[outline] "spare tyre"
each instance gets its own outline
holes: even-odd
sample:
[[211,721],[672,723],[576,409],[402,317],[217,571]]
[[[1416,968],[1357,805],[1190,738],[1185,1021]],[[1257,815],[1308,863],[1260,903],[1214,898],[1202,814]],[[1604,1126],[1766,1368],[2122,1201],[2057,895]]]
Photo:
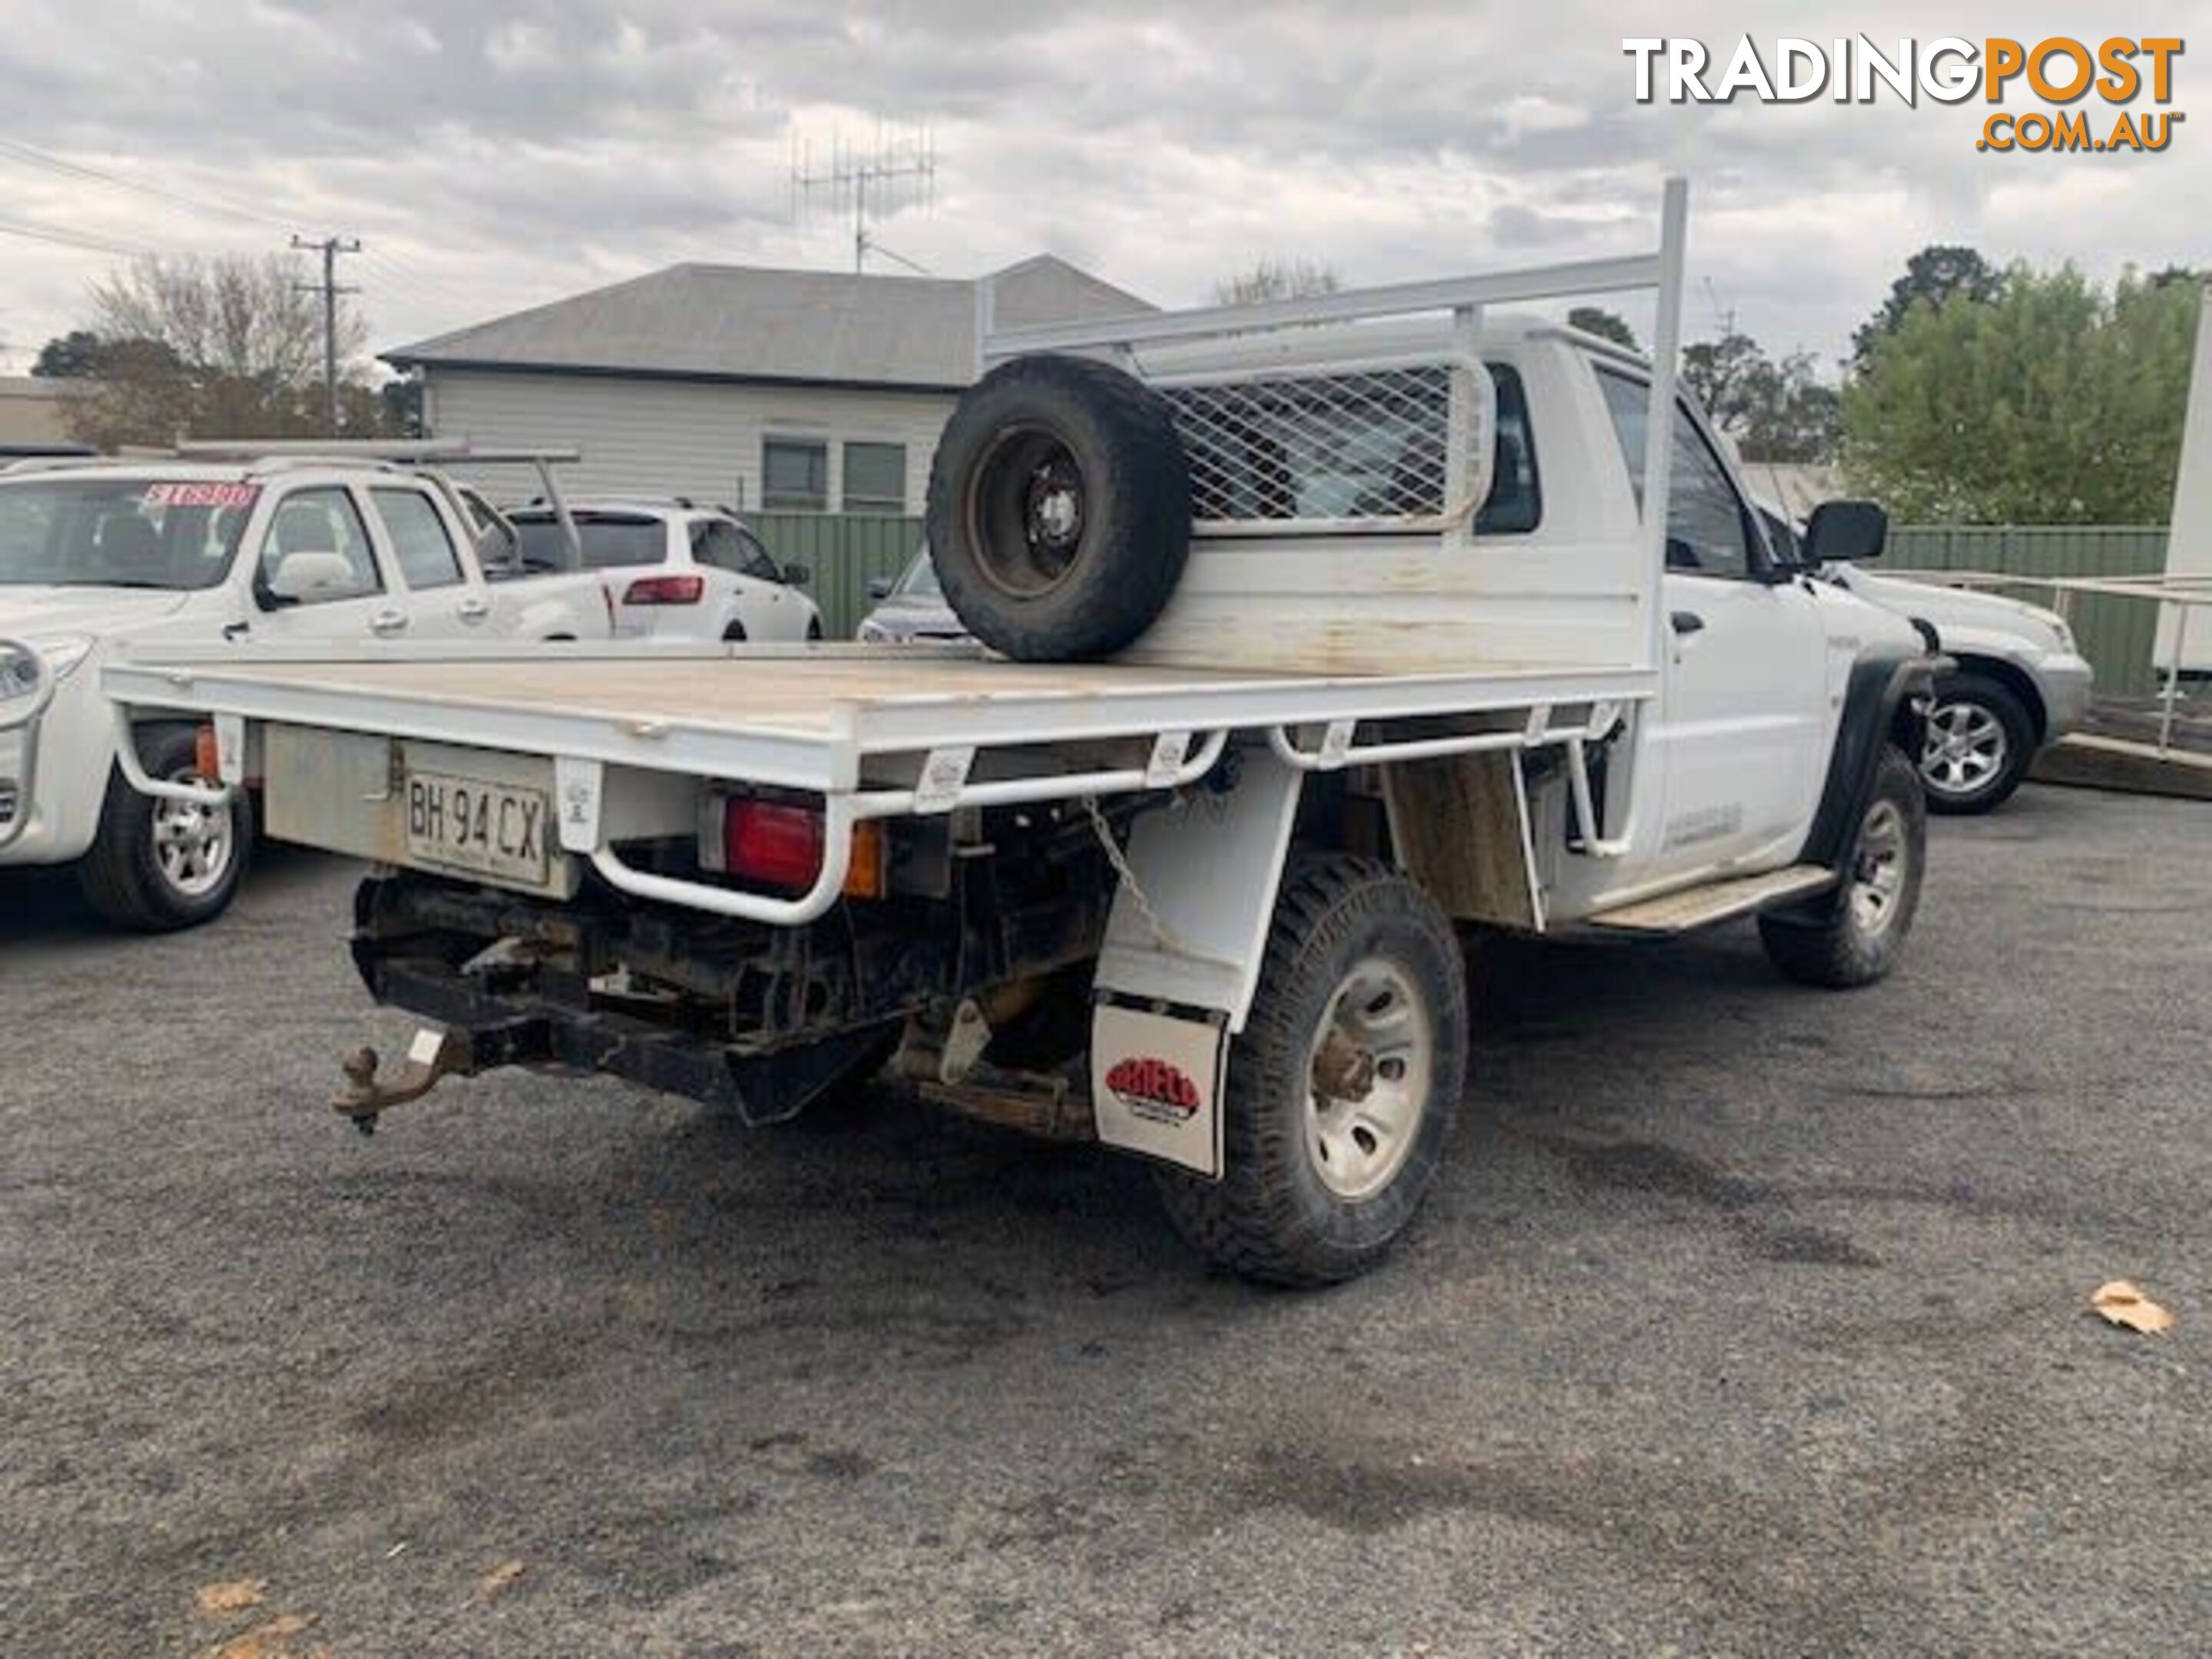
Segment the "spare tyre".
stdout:
[[929,487],[927,532],[945,598],[970,633],[1002,654],[1021,660],[1079,660],[1107,656],[1132,642],[1154,621],[1173,592],[1187,558],[1190,530],[1190,483],[1183,451],[1166,400],[1128,374],[1103,363],[1060,356],[1017,357],[994,369],[962,395],[936,450]]

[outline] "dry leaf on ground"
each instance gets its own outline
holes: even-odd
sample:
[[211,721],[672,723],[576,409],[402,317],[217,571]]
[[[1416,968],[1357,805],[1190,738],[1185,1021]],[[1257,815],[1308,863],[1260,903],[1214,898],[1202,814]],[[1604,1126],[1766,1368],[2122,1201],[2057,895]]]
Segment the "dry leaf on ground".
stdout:
[[203,1613],[217,1614],[236,1612],[260,1605],[265,1601],[267,1580],[253,1579],[214,1583],[201,1587],[197,1593],[196,1601],[198,1608]]
[[314,1622],[313,1617],[284,1613],[263,1623],[222,1644],[213,1651],[212,1659],[283,1659],[290,1652],[289,1639],[307,1631]]
[[501,1563],[485,1574],[479,1582],[479,1592],[485,1600],[495,1599],[512,1586],[525,1572],[525,1565],[521,1561],[511,1559]]
[[2164,1307],[2149,1300],[2136,1285],[2127,1280],[2112,1280],[2100,1287],[2091,1299],[2091,1308],[2111,1323],[2145,1334],[2163,1334],[2175,1324],[2174,1316]]

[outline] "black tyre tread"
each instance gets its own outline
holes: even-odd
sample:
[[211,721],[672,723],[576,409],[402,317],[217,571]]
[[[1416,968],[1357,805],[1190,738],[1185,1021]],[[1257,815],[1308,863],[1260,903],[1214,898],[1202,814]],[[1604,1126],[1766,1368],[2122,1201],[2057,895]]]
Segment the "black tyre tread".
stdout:
[[[95,839],[76,868],[83,900],[100,920],[118,929],[145,933],[175,932],[211,921],[227,908],[249,866],[256,827],[250,798],[240,793],[233,801],[234,855],[230,878],[210,899],[191,906],[179,906],[153,867],[148,830],[151,805],[128,783],[118,768],[111,770]],[[153,776],[164,777],[191,763],[197,744],[196,732],[189,726],[152,727],[141,736],[141,759]]]
[[[1172,594],[1187,561],[1190,525],[1190,491],[1187,460],[1166,400],[1136,379],[1107,364],[1075,357],[1042,355],[1016,358],[994,369],[965,393],[949,422],[933,461],[926,507],[927,538],[945,599],[966,629],[987,646],[1017,661],[1082,660],[1109,656],[1131,643],[1150,626]],[[1002,423],[994,404],[1004,395],[1031,395],[1040,390],[1085,406],[1099,424],[1113,486],[1092,509],[1097,524],[1061,587],[1032,600],[1017,601],[998,590],[975,568],[959,509],[967,471]]]
[[[1419,887],[1377,860],[1330,854],[1300,856],[1285,874],[1248,1027],[1233,1045],[1224,1104],[1224,1179],[1216,1183],[1176,1170],[1160,1170],[1157,1183],[1170,1218],[1186,1240],[1212,1261],[1246,1278],[1285,1286],[1310,1287],[1340,1282],[1367,1270],[1385,1254],[1417,1207],[1448,1143],[1465,1079],[1466,991],[1462,957],[1453,929]],[[1301,1067],[1310,1036],[1292,1018],[1297,999],[1287,994],[1307,963],[1381,902],[1420,921],[1433,936],[1446,981],[1447,1006],[1438,1010],[1438,1084],[1421,1139],[1386,1194],[1400,1194],[1403,1215],[1381,1240],[1317,1237],[1305,1228],[1286,1175],[1289,1160],[1305,1158],[1298,1125],[1288,1124],[1259,1097],[1273,1069],[1269,1054],[1286,1043]]]
[[1940,816],[1971,816],[1990,812],[2010,798],[2026,778],[2037,747],[2037,720],[2012,687],[1990,675],[1969,670],[1942,677],[1936,686],[1935,701],[1939,706],[1962,692],[1990,708],[2005,728],[2008,743],[2007,765],[1980,794],[1948,799],[1932,787],[1924,789],[1929,811]]
[[1911,928],[1924,871],[1925,803],[1917,763],[1893,744],[1885,747],[1869,805],[1886,793],[1904,807],[1913,856],[1906,911],[1878,946],[1871,946],[1856,931],[1839,890],[1814,915],[1787,911],[1759,918],[1761,944],[1776,969],[1792,981],[1824,988],[1850,989],[1871,983],[1886,975]]

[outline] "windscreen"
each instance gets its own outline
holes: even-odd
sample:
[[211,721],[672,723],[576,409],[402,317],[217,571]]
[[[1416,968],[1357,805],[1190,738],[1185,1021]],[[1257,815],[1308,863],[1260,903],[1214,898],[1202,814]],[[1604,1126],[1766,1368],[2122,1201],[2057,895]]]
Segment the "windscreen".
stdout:
[[[571,514],[581,544],[584,568],[599,570],[665,562],[667,551],[667,532],[663,522],[654,518],[584,511]],[[531,568],[561,568],[568,565],[566,533],[556,516],[548,514],[509,515],[520,538],[520,560]]]
[[259,488],[251,483],[154,480],[103,473],[98,477],[31,477],[0,482],[0,586],[106,586],[174,591],[199,590],[221,584],[228,571]]
[[908,567],[893,590],[901,598],[933,599],[941,598],[942,591],[935,568],[926,549]]

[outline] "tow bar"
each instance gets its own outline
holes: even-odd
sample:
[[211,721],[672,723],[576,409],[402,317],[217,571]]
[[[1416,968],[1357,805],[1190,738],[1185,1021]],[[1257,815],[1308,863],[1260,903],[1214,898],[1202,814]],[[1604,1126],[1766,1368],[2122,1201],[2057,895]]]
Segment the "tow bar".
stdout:
[[347,1085],[331,1103],[333,1111],[350,1121],[363,1137],[373,1134],[383,1111],[422,1098],[447,1077],[472,1075],[477,1068],[472,1044],[461,1034],[425,1027],[417,1030],[398,1073],[387,1081],[376,1077],[381,1061],[375,1049],[366,1046],[343,1057],[339,1062]]

